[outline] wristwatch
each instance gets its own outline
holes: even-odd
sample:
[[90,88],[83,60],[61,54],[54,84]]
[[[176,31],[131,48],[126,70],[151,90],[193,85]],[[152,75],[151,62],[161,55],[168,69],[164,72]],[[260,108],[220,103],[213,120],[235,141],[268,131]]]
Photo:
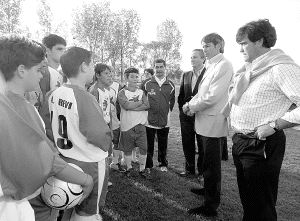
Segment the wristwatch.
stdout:
[[275,132],[278,132],[279,130],[277,123],[276,125],[276,120],[274,121],[269,123],[269,126],[273,128]]

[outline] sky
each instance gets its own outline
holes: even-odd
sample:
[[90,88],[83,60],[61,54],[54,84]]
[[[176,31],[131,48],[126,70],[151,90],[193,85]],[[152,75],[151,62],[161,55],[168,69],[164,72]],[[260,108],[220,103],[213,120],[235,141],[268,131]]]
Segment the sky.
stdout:
[[[224,38],[225,42],[225,51],[224,56],[228,58],[233,64],[236,71],[243,63],[239,45],[235,41],[235,36],[238,28],[250,21],[265,18],[269,19],[272,25],[276,28],[277,34],[277,42],[274,48],[280,48],[289,55],[300,65],[300,47],[298,43],[300,39],[300,0],[211,0],[127,0],[110,0],[112,10],[117,11],[123,9],[135,9],[141,18],[141,23],[139,35],[139,41],[146,43],[156,39],[156,27],[166,19],[173,19],[177,24],[179,29],[183,36],[183,42],[181,48],[182,59],[181,68],[185,71],[191,69],[190,61],[191,51],[196,48],[201,48],[201,40],[203,36],[212,32],[216,32]],[[67,20],[71,28],[72,18],[72,11],[84,2],[95,2],[95,0],[48,0],[55,21]],[[22,22],[31,28],[35,27],[34,23],[37,23],[37,17],[35,12],[38,0],[24,0]]]

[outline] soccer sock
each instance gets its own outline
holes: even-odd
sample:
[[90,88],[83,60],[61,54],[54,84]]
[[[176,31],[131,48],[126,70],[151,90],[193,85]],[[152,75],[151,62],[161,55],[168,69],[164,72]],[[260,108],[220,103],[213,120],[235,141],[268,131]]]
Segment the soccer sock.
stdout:
[[125,165],[125,161],[124,152],[122,151],[119,152],[121,153],[119,157],[119,162],[121,165]]
[[131,169],[132,167],[131,163],[132,157],[132,155],[125,155],[125,160],[127,168],[127,170]]
[[147,155],[145,154],[146,155],[139,154],[139,159],[140,171],[143,171],[144,170],[146,165],[146,161]]
[[115,164],[119,163],[119,158],[121,154],[121,151],[119,150],[113,150],[113,156],[112,163]]
[[70,221],[93,221],[97,220],[102,221],[103,219],[101,215],[99,214],[91,215],[87,216],[83,216],[79,215],[75,212],[75,209],[71,217]]
[[137,162],[136,152],[136,148],[132,150],[132,160],[133,162]]

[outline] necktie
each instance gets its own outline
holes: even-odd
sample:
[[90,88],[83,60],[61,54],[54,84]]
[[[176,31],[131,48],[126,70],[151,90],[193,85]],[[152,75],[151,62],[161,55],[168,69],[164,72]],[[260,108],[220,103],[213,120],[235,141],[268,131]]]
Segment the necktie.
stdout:
[[199,75],[194,88],[193,91],[193,96],[197,94],[199,85],[201,81],[206,70],[205,68],[201,71],[200,75]]

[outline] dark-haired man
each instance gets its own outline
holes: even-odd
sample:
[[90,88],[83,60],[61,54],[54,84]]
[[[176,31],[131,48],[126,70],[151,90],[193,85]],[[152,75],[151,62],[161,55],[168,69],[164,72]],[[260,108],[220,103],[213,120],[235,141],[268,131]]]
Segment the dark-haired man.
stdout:
[[147,137],[147,142],[148,146],[147,151],[147,157],[146,166],[148,173],[153,166],[154,142],[155,138],[155,134],[157,134],[158,144],[158,159],[160,170],[163,172],[167,172],[168,161],[167,160],[167,150],[168,140],[170,113],[173,109],[175,101],[175,86],[173,82],[169,80],[166,76],[166,64],[165,60],[161,59],[157,59],[154,63],[155,75],[151,78],[147,79],[142,83],[141,87],[144,91],[148,98],[150,108],[148,111],[148,124],[146,125]]
[[[270,221],[277,220],[276,208],[275,208],[277,197],[279,175],[284,155],[286,138],[282,129],[294,126],[300,124],[300,67],[288,56],[282,50],[276,49],[270,49],[276,44],[276,30],[267,19],[250,22],[240,28],[237,33],[236,38],[237,43],[240,44],[240,50],[246,63],[237,73],[233,86],[229,95],[229,102],[223,110],[224,116],[230,116],[231,126],[235,133],[232,138],[233,142],[232,152],[234,161],[236,167],[239,192],[244,212],[243,221],[258,220],[266,220]],[[294,102],[296,108],[289,112],[288,110]]]

